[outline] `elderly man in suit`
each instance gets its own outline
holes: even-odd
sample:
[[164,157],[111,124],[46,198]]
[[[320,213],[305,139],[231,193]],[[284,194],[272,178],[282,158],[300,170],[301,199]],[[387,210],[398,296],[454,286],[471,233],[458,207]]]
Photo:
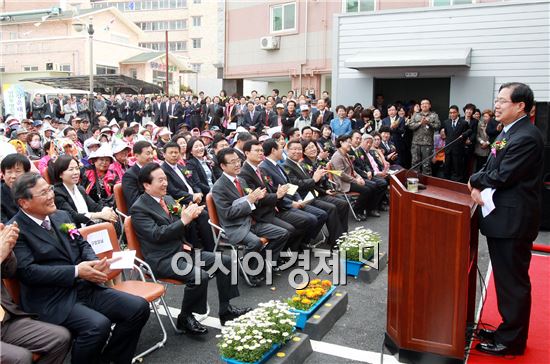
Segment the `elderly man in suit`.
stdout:
[[[67,232],[63,225],[73,222],[68,213],[56,210],[53,189],[39,174],[27,173],[17,179],[13,190],[14,198],[19,204],[21,210],[10,222],[17,222],[21,231],[14,251],[18,262],[17,273],[21,283],[21,306],[25,311],[37,313],[38,319],[65,327],[73,334],[74,340],[71,355],[72,363],[94,363],[100,360],[121,363],[131,363],[133,358],[140,334],[149,317],[149,304],[143,298],[105,287],[109,270],[109,262],[106,258],[99,260],[90,246],[80,235]],[[111,333],[113,323],[115,327]]]
[[[241,170],[241,160],[236,153],[233,148],[225,148],[218,153],[217,158],[223,171],[222,176],[217,180],[212,189],[212,195],[216,206],[219,219],[231,244],[237,244],[241,243],[245,245],[245,254],[254,252],[261,253],[265,259],[265,250],[270,250],[274,261],[278,260],[280,252],[287,242],[289,234],[285,229],[269,223],[256,221],[253,217],[253,212],[259,205],[260,200],[264,199],[267,193],[266,188],[257,188],[251,191],[244,180],[238,177]],[[258,266],[259,260],[252,258],[249,265],[254,271]],[[262,279],[261,275],[253,277],[250,282],[257,286]]]
[[[191,253],[193,248],[188,229],[189,225],[200,216],[205,207],[192,203],[180,210],[179,215],[174,209],[176,202],[167,193],[168,180],[162,168],[157,163],[149,163],[140,170],[139,181],[143,186],[145,193],[139,197],[130,210],[133,226],[140,241],[145,260],[149,263],[157,277],[181,280],[186,284],[181,311],[177,321],[177,328],[188,334],[195,335],[201,335],[206,334],[208,330],[193,317],[193,312],[204,314],[207,308],[207,291],[209,279],[209,274],[205,271],[210,268],[218,257],[228,273],[216,272],[216,276],[219,298],[219,315],[222,326],[227,321],[235,318],[249,311],[249,309],[241,309],[234,307],[229,304],[230,299],[237,297],[239,293],[236,285],[231,285],[231,261],[229,257],[202,250],[199,254],[201,262],[205,264],[203,269],[199,266],[193,266],[188,273],[183,275],[173,270],[174,257],[179,253],[187,252]],[[177,259],[177,267],[183,271],[188,270],[188,262],[184,259]]]
[[369,216],[380,217],[377,207],[380,201],[380,196],[377,196],[376,186],[372,184],[367,184],[363,178],[354,171],[353,164],[348,155],[351,148],[351,136],[344,135],[337,138],[335,146],[338,148],[331,160],[334,169],[342,172],[341,175],[334,175],[335,182],[339,191],[346,192],[358,192],[359,196],[354,207],[357,217],[362,220],[366,220],[365,210]]
[[[187,169],[178,164],[181,157],[179,144],[173,142],[169,142],[164,147],[165,162],[161,166],[167,177],[168,181],[168,194],[173,198],[180,201],[183,204],[195,203],[200,204],[203,199],[203,195],[192,179],[194,177],[187,177],[188,173]],[[191,225],[190,231],[192,240],[197,243],[200,241],[204,249],[208,251],[213,251],[215,245],[211,230],[208,221],[208,214],[205,209]]]
[[284,162],[283,167],[291,183],[298,186],[297,192],[303,200],[309,193],[316,196],[310,204],[324,211],[328,214],[328,218],[326,222],[329,233],[328,244],[332,246],[336,244],[336,240],[345,232],[348,230],[348,219],[349,211],[348,206],[345,200],[337,198],[334,192],[325,186],[322,181],[327,172],[324,168],[319,168],[311,175],[306,172],[302,166],[303,148],[300,142],[296,140],[290,140],[287,146],[288,150],[288,157]]
[[484,168],[470,177],[469,184],[473,200],[480,205],[485,205],[480,192],[490,188],[495,209],[484,217],[480,214],[480,230],[486,237],[495,281],[498,309],[503,321],[495,331],[481,330],[478,335],[486,340],[475,347],[482,352],[497,355],[520,355],[524,353],[528,337],[531,303],[531,288],[529,270],[532,244],[538,233],[541,215],[542,198],[541,194],[544,159],[544,147],[541,132],[529,121],[529,113],[534,103],[534,95],[528,85],[516,82],[503,84],[500,88],[495,104],[495,118],[505,126],[493,145],[491,154]]
[[[71,336],[69,331],[63,327],[32,319],[33,315],[22,311],[13,300],[2,282],[1,291],[0,319],[1,327],[0,360],[6,363],[31,363],[33,353],[40,354],[40,363],[62,363],[71,346]],[[0,252],[1,274],[3,279],[15,278],[17,263],[13,250],[19,234],[18,224],[6,225],[0,224]]]
[[262,118],[263,114],[261,111],[255,110],[254,103],[253,101],[247,101],[247,110],[243,112],[243,122],[241,126],[245,127],[251,131],[254,131],[262,127]]
[[315,126],[320,129],[324,125],[330,125],[331,120],[335,118],[333,112],[328,109],[327,104],[325,99],[322,98],[317,101],[317,109],[312,115],[312,122],[311,120],[312,125],[310,126]]

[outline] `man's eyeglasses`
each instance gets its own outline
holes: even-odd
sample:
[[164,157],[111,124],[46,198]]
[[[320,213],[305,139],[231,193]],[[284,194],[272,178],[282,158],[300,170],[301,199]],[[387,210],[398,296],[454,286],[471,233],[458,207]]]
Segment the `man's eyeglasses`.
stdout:
[[494,104],[504,104],[513,102],[511,100],[507,100],[503,98],[498,98],[494,100]]
[[238,159],[233,159],[235,160],[225,162],[226,165],[240,165],[238,166],[242,165],[242,161],[239,157]]
[[33,198],[37,198],[48,197],[50,193],[53,193],[54,191],[54,186],[49,186],[48,188],[32,196]]

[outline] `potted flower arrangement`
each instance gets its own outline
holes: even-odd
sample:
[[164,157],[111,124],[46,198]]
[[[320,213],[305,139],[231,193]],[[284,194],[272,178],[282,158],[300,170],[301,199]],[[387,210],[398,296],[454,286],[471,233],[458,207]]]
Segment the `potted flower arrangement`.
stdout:
[[292,298],[288,299],[288,303],[292,310],[298,314],[296,321],[296,328],[304,329],[307,321],[312,314],[331,296],[335,288],[329,280],[313,279],[304,289],[298,289]]
[[363,227],[359,227],[354,230],[344,234],[337,240],[337,244],[339,247],[340,255],[345,253],[346,259],[346,267],[347,275],[349,275],[357,277],[361,268],[364,264],[364,261],[372,258],[374,254],[374,247],[380,243],[381,239],[379,234]]
[[231,321],[227,322],[225,327],[223,327],[221,335],[216,336],[220,339],[218,346],[223,361],[233,364],[250,363],[258,364],[266,361],[293,336],[295,321],[295,313],[291,312],[288,305],[279,301],[272,300],[266,303],[260,303],[259,307]]

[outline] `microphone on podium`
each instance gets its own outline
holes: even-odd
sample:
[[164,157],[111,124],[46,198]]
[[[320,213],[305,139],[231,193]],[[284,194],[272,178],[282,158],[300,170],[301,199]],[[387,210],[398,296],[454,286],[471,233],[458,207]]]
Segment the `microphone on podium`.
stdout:
[[[469,137],[472,133],[472,131],[473,130],[469,129],[465,131],[453,141],[447,144],[442,148],[433,152],[431,155],[425,158],[421,161],[417,163],[407,170],[407,172],[405,176],[405,181],[409,175],[410,172],[415,172],[418,176],[418,172],[416,172],[413,170],[427,161],[432,159],[434,156],[440,152],[445,151],[446,149],[460,140]],[[425,189],[426,187],[422,184],[419,183],[418,186],[419,189]]]

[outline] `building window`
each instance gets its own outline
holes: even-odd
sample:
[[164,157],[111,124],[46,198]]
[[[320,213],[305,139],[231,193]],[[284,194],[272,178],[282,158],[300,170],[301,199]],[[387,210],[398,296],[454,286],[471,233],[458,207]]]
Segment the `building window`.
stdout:
[[192,16],[192,22],[194,27],[200,27],[201,25],[201,21],[202,17],[200,16]]
[[23,67],[23,72],[27,72],[38,71],[38,66],[23,66],[22,69]]
[[97,75],[101,75],[118,74],[119,72],[118,67],[107,66],[101,65],[96,65],[96,73]]
[[9,39],[12,40],[18,39],[18,33],[16,32],[10,32],[9,35]]
[[192,40],[193,48],[196,49],[201,48],[201,38],[193,38]]
[[[143,43],[139,43],[139,46],[145,48],[157,51],[166,51],[165,42],[145,42]],[[172,51],[186,51],[187,49],[187,42],[185,41],[176,41],[172,42],[169,42],[169,50]]]
[[0,66],[0,73],[4,73],[5,71],[5,66]]
[[136,22],[136,25],[144,31],[153,31],[176,30],[183,30],[187,29],[187,19],[179,19],[181,20],[161,21],[156,21]]
[[130,71],[130,77],[135,78],[133,79],[137,79],[137,69],[135,68],[130,68],[129,73]]
[[115,7],[122,12],[140,11],[147,10],[172,9],[176,9],[187,8],[187,0],[138,0],[136,1],[112,2],[93,2],[92,5],[93,8],[100,9],[111,7]]
[[345,7],[344,11],[348,13],[363,12],[372,11],[376,10],[376,1],[374,0],[345,0],[344,3]]
[[193,0],[193,4],[201,4],[201,0]]
[[71,72],[71,64],[61,64],[60,67],[60,71],[67,72]]
[[288,4],[275,5],[270,8],[271,16],[270,15],[271,23],[271,32],[291,31],[296,29],[296,3],[286,3]]
[[434,7],[444,6],[459,5],[463,5],[472,4],[473,2],[473,0],[433,0],[433,3],[432,3]]
[[192,63],[190,64],[193,71],[198,73],[201,72],[201,64],[199,63]]

